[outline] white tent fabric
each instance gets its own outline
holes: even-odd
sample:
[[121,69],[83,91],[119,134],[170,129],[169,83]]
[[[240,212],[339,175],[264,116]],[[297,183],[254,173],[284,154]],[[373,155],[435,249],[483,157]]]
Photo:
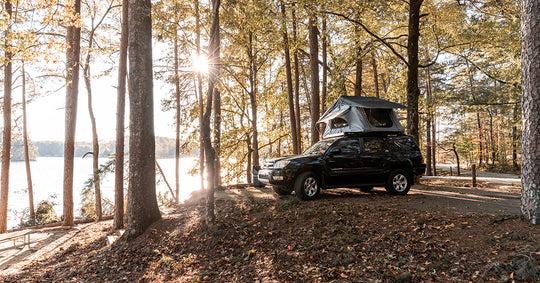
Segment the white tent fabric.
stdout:
[[398,108],[407,108],[400,104],[381,99],[370,97],[360,97],[342,96],[327,110],[319,120],[318,123],[325,123],[326,125],[323,138],[325,138],[342,135],[346,133],[385,132],[404,132],[404,128],[400,123],[393,109]]

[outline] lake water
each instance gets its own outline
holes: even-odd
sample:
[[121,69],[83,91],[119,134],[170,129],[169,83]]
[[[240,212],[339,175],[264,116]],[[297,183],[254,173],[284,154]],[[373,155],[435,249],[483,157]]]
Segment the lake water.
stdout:
[[[56,203],[55,210],[58,215],[62,215],[63,205],[63,170],[64,162],[62,157],[39,157],[38,160],[31,162],[31,169],[34,194],[34,207],[36,208],[40,201],[52,198],[51,200]],[[8,202],[8,228],[13,228],[19,224],[19,218],[23,210],[29,207],[28,195],[26,191],[27,187],[26,171],[24,162],[17,162],[13,161],[10,167],[10,190]],[[92,176],[92,158],[80,158],[75,158],[74,167],[74,183],[73,188],[74,210],[75,217],[80,216],[81,200],[80,194],[86,181]],[[193,191],[200,189],[200,179],[199,175],[192,176],[186,173],[195,166],[196,159],[191,157],[180,159],[180,200],[182,201],[188,198]],[[174,191],[175,177],[175,159],[158,159],[159,164],[163,170],[164,175]],[[101,187],[102,197],[110,200],[114,203],[114,173],[108,173],[101,181]],[[164,193],[169,191],[164,181],[162,181],[157,183],[157,191]],[[107,158],[100,158],[100,164],[107,162]],[[162,180],[161,176],[157,175],[156,180]],[[127,184],[125,188],[127,191]]]

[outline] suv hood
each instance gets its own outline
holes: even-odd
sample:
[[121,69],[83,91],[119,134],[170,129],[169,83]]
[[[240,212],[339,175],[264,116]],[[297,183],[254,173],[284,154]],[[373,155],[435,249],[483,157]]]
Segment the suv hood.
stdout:
[[311,160],[317,157],[316,155],[290,155],[282,157],[281,157],[268,160],[263,164],[263,168],[273,168],[276,161],[288,160],[292,162],[297,161],[301,163],[308,161],[306,160]]
[[299,157],[301,157],[301,155],[288,155],[286,156],[285,156],[277,158],[266,160],[263,165],[263,168],[272,168],[275,163],[276,162],[282,160],[291,160],[295,159]]

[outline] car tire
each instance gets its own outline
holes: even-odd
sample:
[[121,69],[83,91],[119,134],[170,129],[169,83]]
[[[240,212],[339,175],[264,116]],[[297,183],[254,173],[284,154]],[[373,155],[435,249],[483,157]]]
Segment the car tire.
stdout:
[[317,198],[321,190],[319,178],[315,174],[311,172],[305,172],[301,174],[296,178],[294,189],[297,198],[301,200],[313,200]]
[[410,175],[407,171],[399,169],[391,172],[387,179],[385,187],[388,193],[395,195],[406,195],[410,189],[412,180],[411,181]]
[[279,195],[290,195],[292,193],[293,189],[292,187],[288,186],[272,186],[273,190]]
[[369,192],[373,190],[373,186],[363,186],[359,188],[361,189],[360,190],[363,192]]

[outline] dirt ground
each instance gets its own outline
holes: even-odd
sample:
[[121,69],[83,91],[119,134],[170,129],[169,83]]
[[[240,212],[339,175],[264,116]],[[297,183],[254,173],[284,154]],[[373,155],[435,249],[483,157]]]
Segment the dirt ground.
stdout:
[[520,186],[513,180],[493,181],[485,180],[479,182],[478,188],[471,188],[467,178],[423,178],[406,197],[388,195],[383,188],[375,188],[370,194],[351,189],[335,189],[324,191],[316,201],[300,202],[293,196],[278,196],[269,188],[238,187],[216,192],[216,224],[210,228],[203,224],[204,207],[199,199],[194,198],[167,214],[133,244],[108,246],[106,236],[110,234],[110,221],[48,231],[42,250],[33,252],[23,250],[12,256],[1,254],[1,281],[11,282],[24,281],[235,281],[283,282],[287,281],[410,282],[469,282],[490,281],[509,282],[516,281],[537,282],[540,277],[538,261],[540,257],[540,227],[531,225],[520,218]]

